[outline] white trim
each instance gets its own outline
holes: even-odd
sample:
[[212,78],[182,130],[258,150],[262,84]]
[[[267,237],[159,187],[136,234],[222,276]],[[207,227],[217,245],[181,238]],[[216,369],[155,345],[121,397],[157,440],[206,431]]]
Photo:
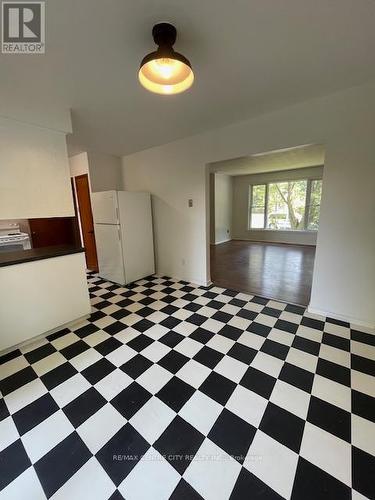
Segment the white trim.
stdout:
[[207,281],[205,281],[193,278],[183,277],[175,275],[175,274],[171,275],[171,273],[159,270],[153,275],[159,277],[163,276],[167,276],[172,280],[181,281],[185,281],[190,284],[198,286],[202,286],[206,287],[211,285],[212,284],[213,284],[211,280]]
[[232,238],[228,238],[228,239],[221,240],[214,243],[214,245],[218,245],[223,243],[228,242],[232,240]]
[[339,314],[314,308],[309,305],[307,309],[309,313],[315,314],[336,319],[350,323],[351,327],[360,326],[373,331],[367,333],[375,333],[375,325],[351,316]]
[[316,247],[316,244],[312,243],[289,242],[277,240],[264,240],[256,238],[257,239],[243,238],[232,238],[232,241],[245,241],[255,243],[256,243],[279,244],[291,246],[303,246]]
[[90,313],[76,319],[67,323],[61,325],[41,334],[30,338],[24,341],[13,346],[7,348],[0,352],[0,357],[6,354],[29,344],[38,340],[45,338],[50,335],[66,328],[70,329],[72,327],[89,318],[92,313]]

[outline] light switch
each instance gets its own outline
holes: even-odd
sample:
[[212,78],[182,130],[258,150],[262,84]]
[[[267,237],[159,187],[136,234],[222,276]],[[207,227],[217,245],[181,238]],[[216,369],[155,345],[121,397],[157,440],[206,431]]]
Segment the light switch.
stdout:
[[188,202],[188,206],[189,208],[193,207],[193,199],[189,199]]

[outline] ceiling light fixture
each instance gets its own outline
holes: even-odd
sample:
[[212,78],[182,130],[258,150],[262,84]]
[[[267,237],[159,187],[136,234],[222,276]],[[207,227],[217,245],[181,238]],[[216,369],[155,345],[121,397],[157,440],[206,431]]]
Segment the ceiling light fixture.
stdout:
[[138,75],[140,83],[148,90],[155,93],[168,95],[182,92],[188,89],[192,84],[194,80],[194,75],[189,60],[181,54],[174,51],[173,46],[176,40],[177,32],[175,27],[168,23],[159,23],[154,26],[152,30],[153,39],[158,46],[157,50],[145,56],[141,63]]

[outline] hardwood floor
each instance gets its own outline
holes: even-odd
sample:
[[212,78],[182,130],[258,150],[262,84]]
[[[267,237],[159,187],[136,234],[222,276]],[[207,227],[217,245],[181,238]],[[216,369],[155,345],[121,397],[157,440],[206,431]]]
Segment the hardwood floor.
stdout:
[[211,246],[211,278],[214,284],[223,287],[250,293],[291,303],[303,305],[308,305],[310,299],[315,252],[315,247],[243,241],[231,241],[221,244]]

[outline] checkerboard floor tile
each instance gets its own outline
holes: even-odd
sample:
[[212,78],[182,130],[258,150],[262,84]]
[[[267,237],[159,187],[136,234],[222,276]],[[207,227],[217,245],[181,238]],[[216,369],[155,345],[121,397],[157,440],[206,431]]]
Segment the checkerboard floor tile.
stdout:
[[0,357],[0,498],[65,499],[69,498],[122,499],[259,499],[375,499],[375,334],[343,322],[310,314],[303,308],[212,286],[202,287],[160,276],[152,276],[125,287],[105,281],[93,273],[87,273],[93,312],[89,318],[77,325],[32,342]]

